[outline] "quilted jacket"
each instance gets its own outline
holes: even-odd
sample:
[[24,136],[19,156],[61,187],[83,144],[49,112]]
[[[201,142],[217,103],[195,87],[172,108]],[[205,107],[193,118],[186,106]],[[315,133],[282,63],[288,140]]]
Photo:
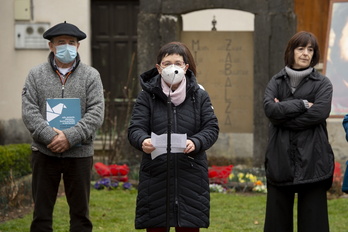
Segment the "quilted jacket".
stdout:
[[[187,84],[187,91],[186,98],[183,103],[177,106],[172,105],[171,109],[172,119],[172,133],[186,133],[188,138],[194,142],[196,150],[190,154],[178,153],[170,154],[170,186],[169,190],[170,196],[170,227],[209,227],[209,222],[210,196],[209,192],[208,169],[207,159],[205,151],[213,145],[218,137],[219,128],[217,119],[215,115],[207,92],[199,87],[192,72],[188,70],[186,74]],[[163,154],[152,160],[150,154],[143,153],[139,174],[139,181],[135,223],[137,229],[166,226],[166,211],[167,155]],[[141,75],[140,80],[143,91],[141,91],[137,99],[133,110],[132,117],[128,131],[128,137],[131,144],[141,152],[143,140],[150,137],[151,131],[158,135],[167,133],[167,96],[162,92],[160,76],[155,68]]]

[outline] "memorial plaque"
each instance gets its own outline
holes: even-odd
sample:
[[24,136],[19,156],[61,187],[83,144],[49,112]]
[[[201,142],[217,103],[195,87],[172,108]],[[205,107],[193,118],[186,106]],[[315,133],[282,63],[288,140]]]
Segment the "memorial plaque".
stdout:
[[184,31],[181,36],[181,41],[188,46],[194,57],[197,67],[197,80],[208,92],[210,96],[217,116],[219,120],[220,133],[253,133],[253,38],[253,32],[192,32]]

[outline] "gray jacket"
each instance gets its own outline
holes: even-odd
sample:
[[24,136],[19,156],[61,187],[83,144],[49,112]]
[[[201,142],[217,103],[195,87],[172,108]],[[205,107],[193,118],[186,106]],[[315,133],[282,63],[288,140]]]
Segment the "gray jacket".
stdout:
[[[68,157],[86,157],[94,155],[93,142],[96,130],[102,125],[104,115],[104,103],[103,88],[100,76],[97,70],[80,62],[78,55],[75,67],[63,86],[53,64],[54,53],[50,53],[48,62],[39,65],[30,70],[23,89],[22,96],[22,118],[33,139],[32,147],[49,156]],[[63,130],[63,132],[69,141],[71,148],[62,154],[53,153],[46,147],[57,133],[48,124],[46,120],[46,98],[79,98],[81,103],[81,120],[73,127]],[[74,146],[81,143],[81,146]]]

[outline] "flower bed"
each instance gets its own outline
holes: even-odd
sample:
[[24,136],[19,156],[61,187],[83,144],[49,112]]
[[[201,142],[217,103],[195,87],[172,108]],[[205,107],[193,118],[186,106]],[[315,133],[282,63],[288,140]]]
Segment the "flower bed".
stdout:
[[233,164],[228,166],[213,166],[209,168],[209,172],[210,190],[212,192],[251,192],[266,193],[267,189],[265,183],[266,183],[266,179],[264,174],[264,170],[255,168],[249,169],[241,167],[233,167]]
[[118,188],[125,189],[130,189],[132,188],[132,184],[128,182],[123,182],[118,180],[118,179],[111,177],[107,177],[99,180],[94,183],[94,188],[98,190],[104,189],[113,190]]
[[128,182],[128,178],[129,168],[127,165],[118,165],[116,164],[106,165],[102,163],[98,162],[94,164],[94,166],[96,171],[101,178],[101,179],[97,181],[93,184],[94,188],[99,190],[104,189],[112,190],[117,188],[119,187],[125,189],[131,189],[132,185],[132,184]]

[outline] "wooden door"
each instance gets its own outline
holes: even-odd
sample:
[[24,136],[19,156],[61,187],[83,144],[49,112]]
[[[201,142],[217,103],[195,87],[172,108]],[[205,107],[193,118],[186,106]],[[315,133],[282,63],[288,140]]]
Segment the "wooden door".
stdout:
[[133,99],[137,96],[139,83],[137,76],[137,63],[136,59],[137,45],[137,18],[139,10],[139,0],[91,0],[91,7],[92,45],[92,65],[100,72],[105,92],[105,116],[104,123],[101,129],[101,134],[107,135],[110,139],[110,144],[114,144],[113,138],[117,135],[120,140],[124,139],[133,105]]
[[328,0],[294,0],[294,9],[297,16],[297,31],[309,31],[313,33],[317,37],[320,49],[320,62],[323,62],[324,56],[325,47],[328,22],[329,7],[330,1]]
[[[130,80],[135,79],[137,82],[136,73],[136,60],[137,30],[137,17],[139,10],[139,0],[92,0],[91,13],[92,35],[92,65],[100,72],[105,91],[110,94],[110,98],[118,101],[127,98],[127,88],[131,88],[132,84]],[[137,91],[133,91],[133,97],[136,96]],[[138,86],[137,83],[133,86]]]

